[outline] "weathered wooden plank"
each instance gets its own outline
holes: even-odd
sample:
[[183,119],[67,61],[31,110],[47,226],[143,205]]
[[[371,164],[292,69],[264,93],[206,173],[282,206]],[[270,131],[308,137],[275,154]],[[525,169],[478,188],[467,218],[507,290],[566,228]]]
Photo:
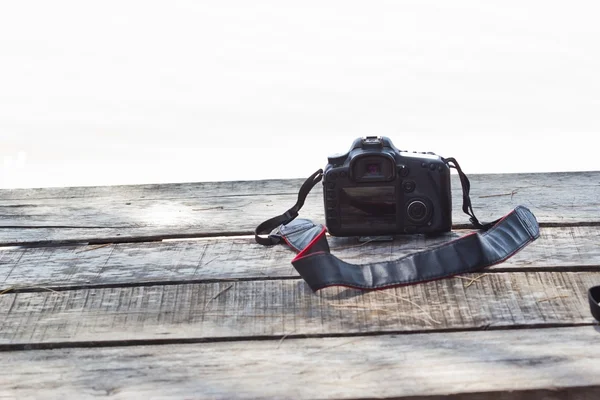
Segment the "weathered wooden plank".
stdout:
[[475,400],[536,399],[540,400],[597,399],[600,394],[600,331],[591,327],[571,328],[373,336],[352,338],[290,339],[279,341],[246,341],[227,343],[205,343],[125,347],[64,349],[12,352],[4,355],[5,362],[0,363],[0,398],[140,398],[181,399],[186,398],[239,399],[291,398],[304,399],[437,399],[442,395],[451,395],[450,399]]
[[[22,205],[33,199],[69,199],[73,200],[82,199],[109,199],[132,200],[140,199],[155,200],[169,200],[174,199],[229,196],[233,193],[239,196],[255,195],[259,193],[268,194],[295,194],[305,179],[285,179],[238,181],[195,182],[182,183],[96,186],[36,188],[26,189],[2,189],[0,197],[4,200],[12,200],[16,204]],[[487,195],[501,194],[506,193],[497,190],[512,188],[517,184],[517,188],[544,186],[558,188],[570,187],[572,189],[591,184],[599,185],[600,171],[535,173],[487,174],[469,174],[467,166],[463,165],[468,175],[474,190],[485,189]],[[452,177],[453,190],[460,191],[460,184],[455,173]],[[307,170],[307,176],[311,174],[314,170]]]
[[[67,198],[72,200],[83,199],[103,199],[136,200],[140,199],[153,200],[167,200],[187,198],[198,198],[228,196],[235,194],[239,196],[252,196],[258,193],[269,194],[294,194],[296,187],[300,187],[304,180],[297,177],[297,179],[282,179],[238,181],[193,182],[177,183],[119,185],[95,186],[65,187],[34,188],[20,189],[3,189],[1,193],[4,200],[11,200],[18,204],[25,204],[32,199],[49,200],[56,199],[61,200]],[[523,174],[523,176],[530,176],[534,178],[535,174]],[[314,172],[309,170],[307,176]]]
[[[257,245],[251,237],[227,237],[167,242],[128,243],[94,246],[72,246],[0,249],[0,291],[11,287],[24,288],[41,285],[55,287],[95,285],[142,284],[152,282],[172,281],[180,282],[227,279],[266,279],[298,276],[290,262],[295,254],[284,245],[268,247]],[[563,227],[559,228],[542,228],[540,238],[512,258],[489,269],[503,271],[537,269],[600,269],[600,227]],[[462,230],[441,237],[429,238],[419,235],[401,236],[392,242],[359,244],[356,239],[344,238],[329,238],[333,253],[346,261],[359,264],[368,261],[388,261],[458,237],[470,231]]]
[[[191,184],[123,186],[116,187],[21,190],[0,190],[0,244],[9,244],[54,241],[122,241],[142,239],[250,233],[258,223],[289,208],[296,200],[296,194],[301,180],[277,181],[230,182]],[[494,219],[503,215],[519,204],[529,206],[542,223],[600,223],[599,203],[600,193],[600,172],[582,172],[580,173],[477,175],[472,176],[472,195],[475,211],[482,220]],[[323,222],[322,189],[318,184],[307,200],[301,215]],[[461,210],[460,185],[453,175],[453,220],[457,226],[469,223]]]
[[253,281],[135,287],[98,288],[57,292],[43,292],[8,294],[0,295],[0,343],[6,345],[41,343],[123,340],[185,339],[266,336],[364,333],[369,332],[401,332],[498,327],[562,325],[593,323],[587,300],[587,288],[600,282],[600,272],[555,273],[541,272],[525,273],[516,272],[489,274],[471,283],[463,278],[454,278],[382,291],[366,292],[340,288],[329,288],[314,294],[302,280]]

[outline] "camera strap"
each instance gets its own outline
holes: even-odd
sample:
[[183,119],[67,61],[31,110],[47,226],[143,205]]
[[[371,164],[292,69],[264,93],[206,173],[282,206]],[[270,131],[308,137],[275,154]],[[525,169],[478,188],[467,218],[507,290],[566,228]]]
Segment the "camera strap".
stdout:
[[322,180],[323,170],[320,169],[307,178],[301,187],[298,194],[297,203],[283,214],[269,219],[258,225],[255,231],[255,239],[257,243],[264,245],[272,245],[280,242],[279,238],[272,237],[270,236],[266,238],[260,237],[261,234],[268,234],[281,225],[286,225],[297,217],[299,211],[303,206],[306,198],[314,186]]
[[280,226],[271,236],[276,240],[284,241],[293,249],[299,252],[291,263],[313,291],[330,286],[343,286],[364,289],[379,289],[440,279],[463,273],[474,272],[486,267],[503,262],[540,236],[535,216],[525,207],[519,206],[486,231],[476,231],[431,249],[411,254],[392,261],[355,265],[341,260],[331,253],[326,237],[326,227],[305,219],[297,219],[285,225]]
[[600,322],[600,286],[596,286],[589,289],[588,294],[589,301],[590,307],[591,312],[595,319]]
[[337,285],[365,289],[381,289],[393,286],[411,284],[444,278],[463,273],[473,272],[504,261],[539,237],[539,225],[534,215],[525,206],[519,206],[501,219],[488,223],[482,223],[475,217],[470,200],[470,182],[454,158],[446,158],[445,163],[458,171],[463,193],[463,210],[470,218],[471,223],[479,230],[434,248],[408,255],[393,261],[356,265],[347,263],[331,254],[326,237],[326,227],[306,219],[297,219],[298,213],[311,189],[322,179],[323,170],[318,170],[304,182],[299,192],[296,204],[284,213],[261,223],[255,230],[255,241],[263,245],[272,245],[284,242],[299,254],[292,260],[292,265],[314,291],[330,286]]

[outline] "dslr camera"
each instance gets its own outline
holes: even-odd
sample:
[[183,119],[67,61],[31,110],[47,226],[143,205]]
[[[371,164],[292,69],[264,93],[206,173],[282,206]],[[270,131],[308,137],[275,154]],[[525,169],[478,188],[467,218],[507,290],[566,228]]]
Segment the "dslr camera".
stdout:
[[452,206],[450,176],[450,168],[441,157],[431,152],[411,152],[397,149],[389,138],[370,136],[356,139],[347,153],[328,157],[328,163],[323,172],[323,190],[326,224],[329,233],[334,236],[362,236],[424,233],[431,234],[451,231],[452,222]]

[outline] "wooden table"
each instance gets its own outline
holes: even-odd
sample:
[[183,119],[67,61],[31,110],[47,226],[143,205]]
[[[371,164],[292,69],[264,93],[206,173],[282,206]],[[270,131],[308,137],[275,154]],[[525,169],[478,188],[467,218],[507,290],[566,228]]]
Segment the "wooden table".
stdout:
[[[289,264],[294,254],[284,246],[268,248],[255,244],[251,233],[256,224],[292,206],[301,180],[177,184],[0,191],[0,398],[234,398],[296,398],[305,399],[430,398],[451,393],[454,399],[600,399],[600,328],[590,315],[585,291],[600,281],[600,172],[580,173],[472,175],[475,212],[483,220],[500,217],[520,203],[534,211],[542,227],[540,239],[509,260],[484,272],[371,293],[333,287],[314,294]],[[455,232],[441,239],[427,239],[422,236],[399,237],[392,243],[358,244],[355,239],[331,238],[333,253],[352,263],[391,259],[467,233],[467,219],[460,210],[460,184],[453,180]],[[322,195],[317,186],[300,215],[322,222]]]

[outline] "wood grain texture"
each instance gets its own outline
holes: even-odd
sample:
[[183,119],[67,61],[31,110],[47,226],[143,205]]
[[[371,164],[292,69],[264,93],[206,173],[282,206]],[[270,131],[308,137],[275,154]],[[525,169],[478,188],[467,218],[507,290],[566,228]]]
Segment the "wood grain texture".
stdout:
[[134,340],[162,340],[237,337],[279,337],[285,335],[323,335],[383,332],[401,332],[510,327],[584,324],[593,323],[587,300],[587,288],[600,282],[600,272],[554,273],[541,272],[525,273],[515,272],[490,274],[482,277],[469,286],[468,276],[373,292],[334,287],[313,293],[302,280],[254,281],[136,287],[128,287],[8,294],[0,295],[0,344],[11,345],[38,343],[62,343]]
[[[239,279],[262,279],[299,277],[291,264],[294,253],[284,245],[266,247],[256,244],[253,238],[226,237],[183,241],[114,244],[95,246],[71,246],[0,249],[0,291],[13,287],[22,288],[41,285],[55,287],[95,285],[143,284],[154,282],[179,282]],[[541,237],[506,262],[490,267],[488,271],[514,271],[538,269],[555,270],[600,269],[600,227],[565,227],[561,228],[541,228]],[[393,242],[359,244],[356,239],[344,238],[329,238],[333,253],[346,261],[356,264],[379,261],[388,261],[450,240],[471,231],[461,230],[441,237],[431,238],[420,235],[400,236]]]
[[[249,234],[261,221],[283,212],[295,203],[301,180],[204,183],[77,188],[0,190],[0,245],[55,241],[90,242],[103,242],[214,235]],[[471,180],[473,206],[479,219],[491,220],[504,215],[519,204],[529,207],[542,223],[600,223],[600,172],[581,172],[576,173],[484,175],[472,175]],[[323,222],[322,188],[318,184],[307,200],[301,215],[319,222]],[[453,175],[453,220],[457,226],[467,224],[468,220],[461,210],[461,190],[457,177]]]
[[[95,186],[38,188],[30,189],[2,189],[2,198],[22,205],[31,199],[49,200],[54,199],[105,199],[134,200],[138,199],[155,200],[166,200],[186,198],[195,198],[229,196],[233,195],[242,196],[252,196],[259,193],[266,194],[289,194],[296,195],[299,187],[304,183],[304,178],[242,181],[195,182],[183,183]],[[491,190],[512,187],[521,188],[525,187],[546,185],[550,187],[576,188],[588,184],[599,185],[600,171],[536,173],[488,174],[470,174],[466,165],[462,165],[472,184],[472,189],[477,191],[477,186]],[[452,178],[453,189],[460,193],[460,184],[454,171]],[[505,192],[489,192],[484,195],[500,194]],[[306,170],[307,177],[315,170]]]
[[257,341],[84,349],[64,349],[3,353],[5,362],[0,363],[0,398],[85,398],[218,399],[263,399],[267,398],[328,399],[373,399],[377,398],[438,399],[440,395],[452,395],[451,399],[473,400],[534,399],[543,400],[596,399],[600,391],[600,331],[591,326],[574,328],[398,335],[387,335],[353,338],[291,339],[280,341]]

